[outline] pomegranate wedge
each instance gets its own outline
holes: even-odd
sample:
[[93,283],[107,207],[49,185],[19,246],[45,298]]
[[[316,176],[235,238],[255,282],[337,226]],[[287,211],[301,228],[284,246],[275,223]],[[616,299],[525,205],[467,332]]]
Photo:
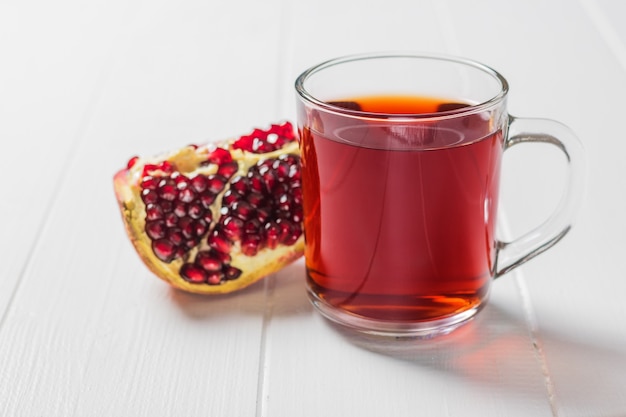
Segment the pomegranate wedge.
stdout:
[[234,140],[200,146],[192,145],[152,158],[133,157],[114,177],[114,188],[128,236],[142,260],[154,274],[177,288],[194,293],[211,294],[228,293],[245,287],[278,270],[301,256],[304,248],[299,149],[292,125],[287,122],[272,125],[266,130],[256,129],[251,133]]

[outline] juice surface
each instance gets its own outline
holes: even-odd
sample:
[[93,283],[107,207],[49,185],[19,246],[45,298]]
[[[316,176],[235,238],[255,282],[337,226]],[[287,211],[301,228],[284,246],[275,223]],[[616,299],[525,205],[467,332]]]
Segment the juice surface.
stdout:
[[435,113],[446,110],[455,103],[457,108],[468,106],[470,104],[456,102],[452,103],[437,97],[423,97],[396,95],[379,95],[360,97],[358,99],[344,100],[339,101],[338,103],[357,103],[360,110],[365,112],[395,114],[420,114]]

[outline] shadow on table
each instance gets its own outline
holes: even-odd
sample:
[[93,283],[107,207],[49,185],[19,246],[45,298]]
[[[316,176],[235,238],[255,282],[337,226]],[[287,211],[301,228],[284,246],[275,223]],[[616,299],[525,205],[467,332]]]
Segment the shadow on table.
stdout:
[[556,329],[542,328],[538,334],[533,334],[524,320],[492,302],[471,322],[448,335],[430,340],[393,340],[360,334],[329,324],[337,332],[352,344],[364,349],[423,367],[451,373],[460,378],[465,378],[475,383],[511,392],[522,392],[529,388],[529,381],[534,381],[534,386],[543,385],[546,397],[550,397],[553,409],[558,415],[622,417],[626,416],[626,347],[608,339],[604,341],[586,337],[582,328],[580,334],[565,334]]
[[296,261],[283,269],[279,272],[265,278],[260,281],[234,293],[219,295],[200,295],[188,293],[171,288],[170,297],[174,304],[186,315],[191,318],[200,319],[240,314],[252,314],[262,316],[269,314],[273,316],[284,316],[302,314],[310,314],[313,310],[307,298],[304,283],[304,267],[301,261]]
[[[626,347],[613,342],[597,340],[586,336],[582,328],[580,334],[568,334],[544,325],[536,335],[531,332],[524,318],[491,301],[473,321],[449,334],[430,340],[397,340],[375,337],[352,332],[328,322],[328,326],[349,343],[363,349],[414,365],[452,374],[498,392],[523,393],[530,389],[545,393],[546,401],[550,398],[556,414],[570,417],[587,416],[626,417]],[[232,294],[209,296],[195,295],[172,289],[169,294],[173,304],[186,316],[195,320],[214,320],[225,316],[248,315],[283,317],[313,314],[313,309],[306,295],[303,264],[299,261],[249,287]]]

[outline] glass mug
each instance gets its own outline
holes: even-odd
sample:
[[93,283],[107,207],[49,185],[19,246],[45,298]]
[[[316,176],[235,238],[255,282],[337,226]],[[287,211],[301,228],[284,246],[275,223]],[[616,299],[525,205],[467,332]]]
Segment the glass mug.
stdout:
[[[404,53],[384,53],[337,58],[307,69],[296,80],[298,127],[301,147],[307,289],[312,303],[326,318],[353,329],[372,334],[426,338],[449,332],[473,317],[485,303],[493,280],[556,244],[569,231],[583,193],[584,157],[581,144],[570,130],[558,122],[542,119],[519,119],[509,115],[506,108],[508,83],[499,73],[480,63],[453,57]],[[529,142],[550,143],[564,152],[568,163],[568,179],[563,197],[551,217],[537,228],[508,243],[495,237],[502,153],[511,146]]]

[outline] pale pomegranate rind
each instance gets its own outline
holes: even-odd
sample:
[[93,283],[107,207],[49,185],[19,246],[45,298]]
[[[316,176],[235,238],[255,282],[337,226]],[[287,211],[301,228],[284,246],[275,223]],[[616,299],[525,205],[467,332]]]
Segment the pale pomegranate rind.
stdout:
[[[219,284],[196,283],[188,281],[181,276],[179,271],[185,261],[178,257],[167,263],[162,261],[153,253],[151,241],[145,231],[146,219],[146,207],[141,198],[141,184],[143,167],[147,164],[157,164],[163,161],[170,161],[181,174],[192,176],[200,173],[207,175],[215,173],[219,167],[215,164],[202,165],[211,151],[217,146],[230,151],[233,161],[237,162],[238,170],[231,178],[244,174],[260,160],[278,157],[285,154],[299,155],[298,145],[296,141],[289,143],[280,149],[272,152],[258,154],[231,148],[233,141],[197,146],[188,146],[172,152],[146,159],[138,158],[130,168],[120,170],[114,177],[114,189],[127,234],[140,258],[152,273],[172,286],[187,292],[203,294],[225,294],[245,288],[265,277],[278,271],[302,256],[304,252],[304,235],[300,236],[295,243],[288,245],[279,244],[275,249],[261,248],[255,256],[246,256],[239,251],[239,242],[234,243],[230,254],[232,258],[230,265],[241,270],[241,275],[235,279],[225,281]],[[230,185],[229,181],[212,206],[214,220],[218,220],[222,197]],[[208,246],[204,237],[200,244],[188,252],[188,259],[193,258],[201,250]]]

